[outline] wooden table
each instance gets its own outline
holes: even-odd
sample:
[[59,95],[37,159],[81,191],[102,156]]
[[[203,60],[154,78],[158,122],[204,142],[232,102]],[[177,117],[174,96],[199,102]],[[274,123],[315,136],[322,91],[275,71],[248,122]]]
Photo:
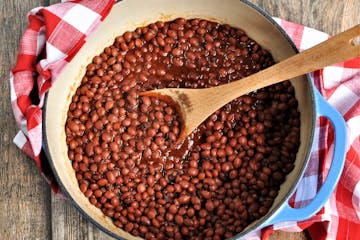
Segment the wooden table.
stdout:
[[[11,68],[15,62],[19,39],[27,24],[26,13],[36,6],[53,4],[59,1],[53,0],[2,0],[0,4],[0,19],[1,23],[0,50],[0,150],[1,157],[0,162],[0,233],[1,239],[66,239],[70,240],[87,239],[112,239],[96,228],[81,216],[77,212],[68,202],[52,194],[46,183],[37,170],[34,163],[11,142],[17,131],[10,103],[8,75]],[[275,16],[312,27],[326,32],[330,34],[336,34],[360,22],[360,0],[352,0],[253,0],[253,2]],[[270,239],[308,239],[306,232],[296,233],[275,232]]]

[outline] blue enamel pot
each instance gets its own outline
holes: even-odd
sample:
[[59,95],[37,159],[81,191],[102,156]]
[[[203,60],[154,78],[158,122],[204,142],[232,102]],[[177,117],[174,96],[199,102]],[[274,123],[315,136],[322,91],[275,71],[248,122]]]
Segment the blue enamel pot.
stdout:
[[[46,98],[43,124],[45,148],[53,171],[69,201],[88,219],[105,232],[118,239],[137,239],[133,236],[112,224],[112,220],[104,215],[99,209],[91,205],[79,189],[75,174],[67,155],[67,147],[65,139],[65,123],[71,99],[85,72],[85,68],[90,62],[93,56],[100,54],[105,47],[112,44],[116,36],[121,35],[126,31],[132,31],[137,27],[161,20],[165,21],[174,19],[178,17],[191,18],[196,17],[229,24],[242,29],[265,49],[269,50],[276,61],[280,61],[297,53],[296,47],[279,25],[266,12],[246,1],[234,0],[125,0],[117,3],[112,10],[110,14],[92,35],[71,62],[66,67],[55,81]],[[280,222],[305,220],[317,213],[326,202],[334,190],[340,177],[344,164],[346,149],[346,128],[345,123],[341,115],[325,101],[313,84],[309,76],[305,75],[291,80],[295,92],[301,117],[301,129],[299,150],[296,157],[294,168],[280,187],[279,193],[270,210],[266,215],[252,223],[241,232],[234,236],[233,239],[244,239],[254,231]],[[329,119],[334,129],[335,137],[333,160],[327,176],[320,189],[308,205],[298,209],[292,208],[288,202],[301,180],[310,159],[310,155],[313,144],[317,144],[314,139],[316,121],[322,116]],[[318,186],[309,186],[310,189]]]

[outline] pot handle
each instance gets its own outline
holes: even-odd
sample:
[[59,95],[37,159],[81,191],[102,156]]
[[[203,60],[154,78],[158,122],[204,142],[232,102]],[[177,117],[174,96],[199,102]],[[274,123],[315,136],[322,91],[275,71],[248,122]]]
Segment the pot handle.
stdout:
[[322,96],[314,86],[315,100],[317,106],[316,111],[317,118],[323,116],[329,119],[333,125],[335,134],[333,158],[330,169],[323,185],[309,204],[301,208],[292,208],[286,200],[279,212],[271,219],[266,224],[266,226],[271,225],[275,223],[289,221],[298,221],[307,219],[317,213],[330,197],[334,190],[339,180],[345,163],[346,145],[346,127],[345,122],[341,114],[328,103]]

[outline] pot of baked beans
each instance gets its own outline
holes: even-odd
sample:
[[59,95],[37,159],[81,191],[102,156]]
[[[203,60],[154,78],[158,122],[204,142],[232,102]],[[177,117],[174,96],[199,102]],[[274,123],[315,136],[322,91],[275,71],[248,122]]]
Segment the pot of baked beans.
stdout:
[[[304,220],[315,214],[327,200],[336,186],[343,168],[346,142],[346,127],[341,115],[325,101],[314,86],[309,76],[305,75],[249,93],[230,102],[212,114],[180,144],[176,141],[183,126],[176,108],[164,99],[138,95],[144,91],[165,87],[198,88],[212,87],[243,78],[296,54],[297,50],[287,35],[267,13],[247,1],[231,0],[126,0],[118,3],[56,80],[47,95],[44,114],[44,144],[51,167],[68,200],[88,219],[105,232],[118,239],[242,239],[252,232],[278,222]],[[306,168],[314,139],[316,120],[322,116],[328,118],[334,128],[335,140],[332,163],[324,183],[314,198],[303,208],[292,208],[288,202]]]

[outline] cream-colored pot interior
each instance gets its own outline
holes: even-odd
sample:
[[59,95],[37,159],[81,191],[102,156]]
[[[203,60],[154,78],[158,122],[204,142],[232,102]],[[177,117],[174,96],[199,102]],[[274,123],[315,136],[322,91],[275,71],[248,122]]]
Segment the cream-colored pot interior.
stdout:
[[[161,20],[165,21],[174,19],[178,17],[191,18],[201,18],[228,24],[245,30],[249,36],[271,52],[276,61],[280,61],[296,53],[287,40],[273,23],[262,14],[247,4],[239,0],[126,0],[116,4],[109,15],[93,34],[68,66],[63,71],[50,90],[47,96],[44,127],[44,133],[46,144],[47,152],[50,157],[50,164],[73,204],[103,230],[118,238],[135,239],[132,235],[114,226],[111,219],[103,215],[101,211],[89,203],[88,199],[80,192],[74,171],[68,158],[64,127],[71,98],[85,73],[85,66],[91,62],[92,57],[101,53],[105,47],[112,44],[116,36],[121,35],[126,31],[132,31],[137,27]],[[312,99],[312,88],[307,78],[304,76],[300,79],[291,81],[295,88],[301,114],[301,144],[297,156],[294,170],[289,174],[278,195],[269,214],[252,224],[237,237],[241,236],[259,226],[269,215],[274,214],[289,194],[298,180],[308,159],[314,128],[314,103]]]

